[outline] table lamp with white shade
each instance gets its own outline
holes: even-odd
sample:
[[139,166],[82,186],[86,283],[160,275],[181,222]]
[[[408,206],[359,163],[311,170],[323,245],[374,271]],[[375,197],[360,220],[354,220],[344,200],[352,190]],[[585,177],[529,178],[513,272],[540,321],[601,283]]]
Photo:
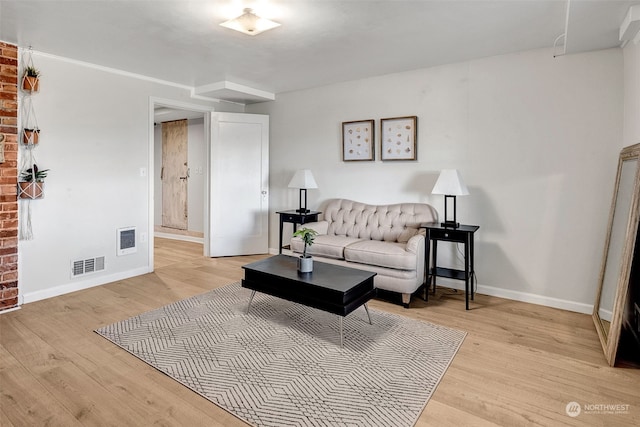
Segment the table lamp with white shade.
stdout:
[[[432,191],[432,194],[440,194],[445,196],[444,203],[444,220],[441,224],[441,226],[455,228],[459,227],[457,220],[456,196],[461,196],[470,194],[467,187],[463,181],[458,170],[454,169],[445,169],[441,171],[437,181]],[[453,218],[449,219],[448,210],[449,200],[452,200],[453,204]]]
[[[318,187],[311,171],[307,169],[303,169],[301,170],[297,170],[287,187],[291,188],[299,188],[299,207],[296,211],[300,213],[307,213],[311,211],[307,207],[307,189],[314,189],[318,188]],[[304,193],[304,206],[303,203],[303,191]]]

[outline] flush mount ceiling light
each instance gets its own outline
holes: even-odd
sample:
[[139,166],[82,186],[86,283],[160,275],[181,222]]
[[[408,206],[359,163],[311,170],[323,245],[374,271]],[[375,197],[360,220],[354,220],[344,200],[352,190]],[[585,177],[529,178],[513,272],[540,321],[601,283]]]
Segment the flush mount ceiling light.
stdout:
[[254,36],[263,32],[280,26],[281,24],[260,17],[255,14],[251,8],[244,8],[243,14],[233,19],[220,24],[221,26],[241,32],[248,35]]

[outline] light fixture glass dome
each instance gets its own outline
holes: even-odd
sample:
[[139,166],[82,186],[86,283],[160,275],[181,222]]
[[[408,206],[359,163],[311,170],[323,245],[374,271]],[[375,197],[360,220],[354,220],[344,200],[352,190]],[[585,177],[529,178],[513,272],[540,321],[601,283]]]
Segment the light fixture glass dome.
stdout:
[[254,36],[263,32],[277,27],[282,25],[273,21],[257,16],[251,8],[244,8],[243,14],[233,19],[220,24],[221,26],[241,32],[248,35]]

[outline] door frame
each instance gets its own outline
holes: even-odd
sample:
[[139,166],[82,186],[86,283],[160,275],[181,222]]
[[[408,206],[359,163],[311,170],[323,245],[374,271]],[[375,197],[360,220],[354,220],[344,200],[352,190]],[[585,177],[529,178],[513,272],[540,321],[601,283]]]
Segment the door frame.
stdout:
[[155,196],[154,192],[155,180],[154,173],[155,167],[154,160],[155,152],[154,129],[155,118],[154,113],[155,107],[164,107],[204,113],[204,134],[205,156],[203,200],[204,208],[204,216],[205,220],[203,225],[204,237],[204,247],[203,252],[204,256],[208,256],[208,250],[210,235],[209,222],[206,220],[209,216],[209,187],[210,165],[209,161],[211,140],[210,129],[210,113],[215,111],[214,107],[198,104],[188,103],[165,98],[153,97],[149,97],[149,139],[148,143],[149,151],[147,178],[148,188],[148,220],[149,226],[147,234],[148,236],[148,249],[149,271],[154,271],[154,244],[155,214],[154,210],[155,204]]

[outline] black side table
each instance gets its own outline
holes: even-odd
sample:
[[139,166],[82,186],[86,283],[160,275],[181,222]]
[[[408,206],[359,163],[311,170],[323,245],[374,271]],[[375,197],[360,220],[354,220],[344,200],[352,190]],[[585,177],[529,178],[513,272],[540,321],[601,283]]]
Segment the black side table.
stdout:
[[295,232],[297,228],[297,224],[301,225],[307,223],[314,222],[318,221],[318,215],[322,212],[316,211],[310,211],[306,213],[301,213],[294,210],[290,210],[286,211],[282,211],[276,212],[280,216],[279,227],[279,254],[282,254],[283,240],[283,224],[286,222],[293,224],[293,232]]
[[[425,262],[427,278],[426,282],[427,294],[432,286],[435,294],[436,281],[436,277],[443,277],[465,281],[465,302],[466,310],[469,310],[469,294],[474,300],[474,233],[481,227],[473,225],[461,225],[456,228],[442,226],[440,223],[424,223],[419,225],[426,230],[425,247]],[[437,267],[437,245],[438,241],[445,241],[457,243],[462,243],[464,246],[464,270],[460,270],[448,268]],[[433,246],[433,251],[432,262],[430,262],[430,247]]]

